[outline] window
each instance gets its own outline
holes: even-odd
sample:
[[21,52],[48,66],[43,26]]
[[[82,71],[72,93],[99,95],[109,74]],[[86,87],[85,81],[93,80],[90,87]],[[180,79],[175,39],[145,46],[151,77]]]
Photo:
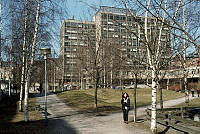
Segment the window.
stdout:
[[119,16],[116,15],[115,18],[115,20],[119,20]]
[[70,52],[70,48],[64,48],[64,52]]
[[114,16],[113,18],[113,15],[109,15],[109,19],[112,20],[113,20]]
[[65,22],[65,27],[71,26],[70,25],[70,23],[69,22]]
[[77,39],[77,37],[76,36],[73,36],[69,37],[69,39]]
[[107,24],[113,25],[112,24],[114,23],[112,22],[107,21],[109,22]]
[[127,19],[128,21],[132,21],[131,17],[128,17]]
[[114,28],[113,27],[109,27],[108,30],[110,31],[114,31]]
[[68,40],[69,39],[68,35],[65,35],[65,40]]
[[66,46],[70,45],[70,42],[65,42],[64,45]]
[[107,19],[107,14],[102,14],[102,18],[105,19]]

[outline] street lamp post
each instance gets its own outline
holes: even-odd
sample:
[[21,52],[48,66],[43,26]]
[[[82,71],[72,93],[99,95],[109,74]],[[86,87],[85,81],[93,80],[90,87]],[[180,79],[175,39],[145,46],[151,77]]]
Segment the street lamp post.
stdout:
[[41,48],[40,51],[43,56],[44,56],[45,64],[45,119],[47,122],[47,56],[51,54],[51,48]]

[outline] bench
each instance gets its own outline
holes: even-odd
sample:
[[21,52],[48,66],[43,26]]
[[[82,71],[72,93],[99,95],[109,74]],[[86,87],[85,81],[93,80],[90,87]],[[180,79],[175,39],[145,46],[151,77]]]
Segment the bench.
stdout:
[[[188,116],[189,115],[185,114],[187,110],[194,108],[195,107],[183,107],[179,108],[171,108],[157,109],[157,123],[166,127],[168,127],[180,132],[185,133],[200,133],[200,131],[194,130],[191,128],[189,127],[191,126],[187,124],[198,124],[198,122],[195,122],[191,120],[187,120]],[[149,108],[147,109],[146,110],[147,116],[147,120],[151,121],[151,109]]]

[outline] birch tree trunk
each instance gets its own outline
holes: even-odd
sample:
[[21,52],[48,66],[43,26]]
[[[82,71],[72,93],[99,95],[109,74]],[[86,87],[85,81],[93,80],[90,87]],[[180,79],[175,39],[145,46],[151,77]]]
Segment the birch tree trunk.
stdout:
[[157,122],[157,118],[156,107],[157,109],[156,105],[157,91],[156,91],[157,89],[156,84],[157,86],[156,82],[157,83],[156,77],[157,73],[156,75],[156,70],[157,69],[153,68],[152,73],[152,102],[151,106],[152,104],[151,111],[151,130],[153,134],[156,134],[157,131],[156,120]]
[[38,30],[39,23],[40,11],[40,0],[37,0],[37,4],[36,19],[34,33],[32,46],[31,59],[30,66],[28,70],[27,75],[25,82],[25,93],[24,108],[25,108],[24,113],[24,119],[26,123],[29,119],[28,103],[28,96],[30,84],[30,81],[32,72],[32,68],[34,61],[35,54],[36,42]]
[[24,120],[25,122],[29,121],[29,116],[28,103],[28,97],[29,99],[28,94],[28,87],[27,89],[28,84],[28,80],[26,77],[25,82],[25,91],[24,104]]
[[156,83],[156,70],[154,62],[155,62],[155,57],[151,54],[151,50],[149,49],[151,49],[150,44],[147,43],[149,43],[148,40],[147,26],[148,18],[148,13],[149,7],[151,3],[151,0],[148,0],[146,7],[145,18],[145,38],[146,42],[147,54],[147,59],[151,69],[152,69],[152,97],[151,112],[151,130],[153,134],[155,134],[157,132],[156,119],[157,114],[156,113],[156,87],[157,89],[156,85],[157,81]]
[[[9,72],[9,81],[8,86],[9,94],[9,98],[11,95],[11,70]],[[9,67],[11,68],[11,53],[10,51],[9,58]],[[10,50],[11,50],[11,49],[10,48]]]
[[168,77],[167,82],[167,90],[169,90],[169,81],[170,81]]
[[[9,75],[9,84],[8,84],[8,89],[9,89],[9,98],[11,96],[11,79]],[[10,74],[9,74],[10,75]]]
[[[23,46],[22,50],[23,48],[22,52],[23,50],[22,55],[22,71],[21,78],[20,93],[20,98],[19,105],[19,109],[22,113],[23,109],[22,107],[23,101],[23,96],[24,86],[25,72],[25,58],[26,44],[26,38],[27,24],[27,20],[28,18],[26,8],[25,9],[25,13],[24,28],[24,33],[23,42]],[[26,4],[25,5],[26,7]]]
[[[189,107],[189,92],[187,85],[187,77],[186,73],[187,75],[186,68],[186,48],[187,50],[186,45],[186,41],[187,40],[183,39],[183,53],[184,51],[183,56],[184,60],[183,58],[184,62],[184,82],[185,96],[185,103],[187,103]],[[182,0],[182,4],[183,8],[182,14],[183,26],[183,30],[187,31],[186,30],[186,20],[185,13],[186,11],[185,0]],[[185,36],[185,34],[183,33],[184,38]]]

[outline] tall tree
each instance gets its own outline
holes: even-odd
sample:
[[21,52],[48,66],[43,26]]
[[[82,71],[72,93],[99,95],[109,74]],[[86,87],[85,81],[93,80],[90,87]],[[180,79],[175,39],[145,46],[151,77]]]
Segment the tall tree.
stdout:
[[[136,9],[137,13],[141,14],[145,13],[145,17],[144,32],[145,38],[141,40],[143,40],[144,45],[146,48],[148,64],[151,71],[152,87],[152,97],[151,120],[151,127],[152,133],[156,133],[156,120],[157,116],[156,111],[156,100],[157,90],[159,86],[159,75],[162,68],[161,64],[164,57],[167,61],[171,60],[173,56],[186,50],[190,45],[197,46],[199,38],[199,23],[195,24],[194,22],[198,22],[195,15],[200,16],[196,13],[199,11],[196,7],[197,11],[190,8],[185,13],[185,18],[191,21],[187,21],[187,28],[184,28],[183,23],[182,12],[184,12],[183,7],[191,5],[190,6],[194,7],[200,4],[199,2],[193,0],[189,1],[184,4],[181,4],[181,1],[169,0],[148,0],[144,1],[140,0],[122,0],[121,2],[128,4],[130,9]],[[170,33],[169,42],[171,46],[172,54],[166,57],[166,55],[163,55],[164,50],[162,42],[163,38],[162,34],[165,33],[165,29],[170,29],[166,32]],[[149,28],[148,24],[149,22],[149,17],[154,17],[154,25],[149,30],[154,32],[148,32]],[[187,46],[183,47],[185,43],[183,42],[187,42]],[[178,50],[179,47],[184,48],[179,51]]]
[[[40,0],[37,0],[36,16],[34,17],[36,18],[35,21],[35,26],[33,34],[34,34],[33,37],[33,39],[31,49],[31,59],[30,64],[28,69],[26,78],[25,79],[25,93],[24,108],[25,106],[24,110],[25,108],[24,113],[24,117],[25,121],[28,121],[29,120],[28,111],[28,96],[30,84],[31,80],[30,81],[32,73],[32,69],[35,57],[36,43],[38,31],[39,22],[40,14]],[[26,64],[28,64],[27,62]]]
[[[8,38],[12,46],[12,54],[13,60],[16,66],[21,65],[21,81],[20,100],[19,107],[22,112],[22,107],[23,95],[25,95],[25,101],[24,100],[25,109],[24,113],[25,117],[25,121],[29,121],[28,114],[28,91],[31,85],[32,73],[33,64],[35,59],[40,58],[37,54],[40,47],[44,46],[48,46],[52,45],[50,42],[53,37],[53,33],[51,25],[56,23],[55,18],[55,14],[60,14],[61,9],[58,9],[57,4],[54,0],[14,0],[10,1],[9,12],[8,16],[9,24],[9,28],[10,32],[8,32]],[[24,93],[25,90],[25,94]]]

